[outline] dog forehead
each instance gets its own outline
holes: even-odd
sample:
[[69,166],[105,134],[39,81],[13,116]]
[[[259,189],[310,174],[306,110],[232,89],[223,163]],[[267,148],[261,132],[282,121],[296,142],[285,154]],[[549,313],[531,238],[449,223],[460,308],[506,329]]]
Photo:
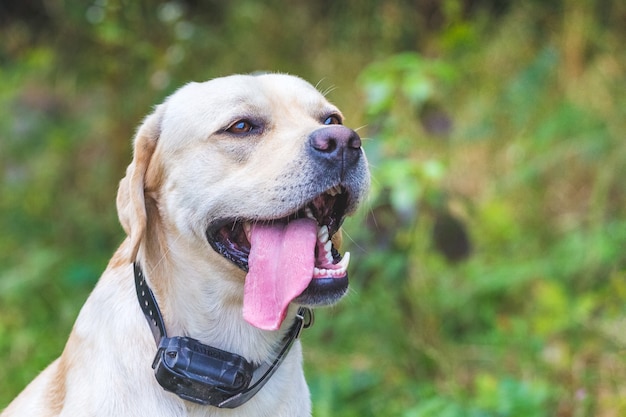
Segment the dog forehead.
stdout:
[[180,145],[189,140],[204,137],[223,129],[237,120],[256,117],[276,120],[289,114],[299,113],[315,117],[335,109],[315,87],[299,77],[289,75],[272,73],[259,75],[233,75],[199,83],[193,82],[181,87],[164,102],[164,112],[161,122],[161,132],[164,137],[176,137]]
[[305,108],[322,106],[328,104],[323,95],[310,84],[299,77],[281,74],[265,74],[261,75],[234,75],[215,79],[200,83],[189,83],[177,91],[168,99],[169,107],[174,111],[181,111],[187,114],[200,114],[207,117],[213,113],[226,113],[240,111],[249,108],[267,108],[278,103],[282,104],[289,103]]
[[271,73],[259,75],[233,75],[199,83],[193,82],[182,87],[169,97],[161,107],[160,132],[160,149],[174,151],[194,141],[202,141],[223,130],[238,120],[263,120],[279,125],[282,121],[299,120],[301,124],[305,118],[318,120],[326,114],[339,111],[312,85],[297,76]]

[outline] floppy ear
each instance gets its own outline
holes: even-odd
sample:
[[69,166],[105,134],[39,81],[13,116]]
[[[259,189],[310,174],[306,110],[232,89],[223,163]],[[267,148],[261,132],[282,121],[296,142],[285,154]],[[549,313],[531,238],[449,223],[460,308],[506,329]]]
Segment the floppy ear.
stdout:
[[134,139],[134,157],[126,172],[126,176],[121,180],[118,191],[117,200],[118,217],[122,226],[129,237],[131,243],[130,262],[135,262],[138,251],[145,234],[147,225],[147,216],[145,200],[145,180],[149,164],[156,147],[160,133],[161,107],[159,106],[154,113],[147,117],[139,129]]

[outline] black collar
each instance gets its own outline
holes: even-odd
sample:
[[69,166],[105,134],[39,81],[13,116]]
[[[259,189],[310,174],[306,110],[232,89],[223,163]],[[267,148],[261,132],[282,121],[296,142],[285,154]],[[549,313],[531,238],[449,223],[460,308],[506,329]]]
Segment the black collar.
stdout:
[[135,261],[134,266],[135,284],[139,303],[149,325],[157,345],[158,350],[152,366],[157,380],[163,388],[178,395],[183,399],[206,405],[211,405],[223,408],[234,408],[243,404],[253,397],[265,384],[279,367],[303,328],[309,328],[313,322],[313,311],[303,307],[299,309],[293,324],[281,342],[278,353],[273,361],[259,364],[252,364],[241,356],[202,344],[198,341],[187,337],[168,337],[162,316],[154,295],[146,281],[139,263]]

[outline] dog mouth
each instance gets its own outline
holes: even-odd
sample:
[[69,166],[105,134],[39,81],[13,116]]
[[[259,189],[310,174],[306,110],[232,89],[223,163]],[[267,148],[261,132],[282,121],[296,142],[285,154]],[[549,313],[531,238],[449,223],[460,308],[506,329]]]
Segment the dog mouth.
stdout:
[[342,257],[333,243],[333,237],[338,231],[347,213],[349,205],[349,193],[341,186],[334,186],[313,198],[297,209],[283,217],[271,219],[247,219],[225,220],[210,228],[207,233],[208,240],[214,250],[243,270],[247,272],[244,290],[244,318],[257,327],[269,330],[277,330],[284,317],[287,306],[293,301],[303,305],[321,305],[333,303],[344,295],[348,286],[348,265],[351,257],[347,251]]
[[221,227],[217,227],[213,233],[209,233],[209,242],[216,251],[246,272],[249,270],[249,257],[251,248],[250,235],[253,224],[287,224],[293,220],[308,218],[316,221],[318,228],[317,235],[318,239],[315,250],[316,268],[318,277],[324,276],[324,269],[335,271],[327,273],[337,276],[341,275],[341,268],[336,266],[342,261],[342,257],[332,243],[331,239],[339,229],[343,221],[347,205],[348,195],[342,187],[337,186],[319,195],[296,211],[282,218],[266,220],[241,220],[227,221]]

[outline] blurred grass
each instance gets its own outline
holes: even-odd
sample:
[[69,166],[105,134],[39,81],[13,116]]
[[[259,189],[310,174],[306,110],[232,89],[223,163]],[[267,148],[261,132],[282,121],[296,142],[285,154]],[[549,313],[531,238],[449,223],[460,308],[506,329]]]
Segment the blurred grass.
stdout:
[[60,353],[78,311],[123,235],[113,205],[117,184],[130,158],[130,139],[137,124],[150,108],[181,84],[239,71],[270,70],[297,73],[315,84],[346,112],[349,126],[360,128],[374,175],[368,205],[345,228],[354,261],[351,268],[352,293],[338,306],[319,312],[315,327],[304,333],[306,368],[316,416],[620,416],[626,414],[624,357],[626,314],[626,192],[621,180],[626,173],[626,53],[624,48],[626,7],[620,1],[488,2],[448,0],[437,5],[425,1],[259,2],[240,0],[227,3],[95,1],[86,5],[76,0],[41,4],[9,2],[0,7],[0,231],[0,407],[4,406],[46,365]]

